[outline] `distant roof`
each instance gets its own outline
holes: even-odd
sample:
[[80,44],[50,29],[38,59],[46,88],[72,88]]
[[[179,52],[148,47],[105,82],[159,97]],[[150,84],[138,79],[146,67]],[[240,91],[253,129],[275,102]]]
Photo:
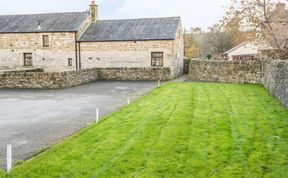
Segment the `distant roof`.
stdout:
[[232,52],[233,51],[234,51],[239,48],[247,44],[248,43],[250,42],[247,41],[243,42],[237,45],[231,49],[222,54],[227,54]]
[[263,41],[262,42],[258,41],[246,41],[244,42],[243,42],[229,50],[222,54],[228,54],[235,51],[243,46],[247,45],[250,47],[248,48],[253,48],[261,51],[262,50],[269,50],[273,48],[267,43]]
[[[0,15],[0,33],[16,33],[23,32],[21,33],[32,32],[72,32],[77,31],[79,27],[85,19],[89,16],[89,12],[69,12],[65,13],[54,13],[40,14],[18,15]],[[39,27],[40,24],[41,29],[37,27]]]
[[180,17],[170,17],[166,18],[155,18],[137,19],[115,20],[99,20],[91,24],[80,38],[79,41],[86,42],[90,42],[113,41],[119,41],[154,40],[174,40],[176,36],[177,29],[181,20],[180,21]]

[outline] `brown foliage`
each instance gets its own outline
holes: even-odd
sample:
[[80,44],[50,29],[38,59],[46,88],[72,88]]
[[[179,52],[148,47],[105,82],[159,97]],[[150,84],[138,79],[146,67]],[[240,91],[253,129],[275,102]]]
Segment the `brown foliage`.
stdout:
[[190,58],[196,58],[200,56],[200,51],[199,47],[197,43],[193,38],[193,35],[191,34],[185,34],[184,37],[185,55],[184,53],[185,57],[192,59]]

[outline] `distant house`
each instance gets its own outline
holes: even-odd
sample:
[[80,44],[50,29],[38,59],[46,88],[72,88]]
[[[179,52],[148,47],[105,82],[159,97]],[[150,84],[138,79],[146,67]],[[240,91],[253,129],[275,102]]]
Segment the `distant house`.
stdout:
[[89,12],[50,13],[46,14],[18,15],[0,15],[0,68],[14,69],[21,68],[42,68],[46,71],[55,71],[78,70],[90,68],[120,67],[149,68],[159,68],[163,67],[170,68],[173,76],[176,76],[182,73],[184,46],[181,21],[180,17],[154,18],[138,19],[116,20],[98,20],[98,7],[93,0]]
[[[261,57],[261,52],[273,50],[270,45],[269,45],[265,42],[260,42],[262,43],[256,42],[248,42],[248,41],[240,44],[229,50],[224,53],[225,58],[229,60],[245,60],[254,59],[258,57]],[[273,27],[277,27],[281,26],[281,27],[277,29],[283,29],[287,31],[287,35],[288,33],[288,26],[287,28],[288,22],[288,10],[285,9],[285,3],[277,3],[275,12],[271,14],[270,18],[270,22]],[[265,28],[261,30],[265,32]],[[288,38],[287,41],[288,43]]]
[[259,47],[258,46],[255,42],[244,42],[240,44],[224,53],[224,57],[229,60],[252,60],[256,58],[261,52]]

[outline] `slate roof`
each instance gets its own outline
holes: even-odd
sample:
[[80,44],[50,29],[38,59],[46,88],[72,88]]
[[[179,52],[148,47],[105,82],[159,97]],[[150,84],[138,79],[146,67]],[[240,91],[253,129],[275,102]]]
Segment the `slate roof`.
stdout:
[[[65,13],[53,13],[41,14],[19,15],[0,15],[0,33],[16,33],[23,32],[21,33],[32,32],[72,32],[77,31],[79,27],[85,19],[89,16],[89,12],[69,12]],[[39,23],[42,29],[38,29]]]
[[180,22],[180,17],[169,17],[167,18],[155,18],[137,19],[115,20],[99,20],[91,24],[79,39],[80,42],[87,42],[120,41],[133,41],[156,40],[174,40],[176,35],[177,29]]

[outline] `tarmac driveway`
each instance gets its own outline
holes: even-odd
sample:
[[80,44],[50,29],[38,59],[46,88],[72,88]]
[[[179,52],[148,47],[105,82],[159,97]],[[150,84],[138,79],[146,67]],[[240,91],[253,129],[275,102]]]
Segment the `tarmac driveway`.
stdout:
[[128,82],[106,81],[98,81],[88,84],[73,88],[58,90],[12,90],[0,89],[0,167],[4,168],[6,160],[6,144],[12,144],[13,152],[13,162],[29,158],[38,152],[52,144],[57,142],[66,137],[74,133],[80,129],[95,121],[96,109],[99,106],[100,116],[106,115],[127,104],[127,96],[132,101],[157,86],[157,82]]

